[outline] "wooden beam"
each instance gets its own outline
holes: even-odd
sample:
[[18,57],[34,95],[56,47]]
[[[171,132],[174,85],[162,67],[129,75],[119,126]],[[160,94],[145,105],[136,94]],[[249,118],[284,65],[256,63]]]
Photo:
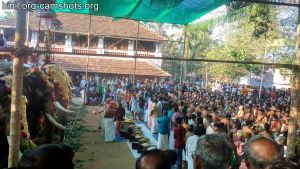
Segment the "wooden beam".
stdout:
[[[297,117],[300,110],[300,83],[300,70],[298,69],[294,70],[294,77],[292,82],[291,101],[290,110],[290,114],[288,130],[287,147],[288,145],[288,155],[291,156],[295,154],[296,144],[297,137],[296,136],[298,121]],[[298,6],[298,23],[297,27],[296,46],[296,52],[295,65],[300,66],[300,9]]]
[[[221,63],[228,63],[235,64],[233,63],[241,64],[245,64],[264,65],[277,67],[281,67],[291,69],[298,69],[299,71],[299,66],[294,64],[290,64],[272,63],[268,63],[253,61],[243,61],[225,60],[221,60],[203,59],[187,59],[181,58],[163,57],[156,57],[138,56],[124,56],[116,55],[98,54],[82,54],[78,53],[62,52],[49,52],[54,54],[73,55],[85,56],[87,55],[94,56],[98,56],[110,58],[130,58],[135,59],[133,58],[142,59],[156,59],[167,60],[180,61],[184,61],[191,62],[189,61],[196,62],[202,62]],[[45,53],[47,52],[35,51],[34,50],[30,52],[37,53]]]
[[231,0],[233,1],[237,1],[249,3],[253,3],[268,4],[272,5],[285,6],[297,7],[300,5],[296,3],[284,2],[279,2],[272,0],[274,1],[260,0]]
[[[181,57],[180,58],[164,57],[158,57],[142,56],[133,55],[135,56],[124,55],[120,56],[120,55],[97,54],[78,53],[64,52],[56,52],[52,51],[50,52],[35,50],[30,50],[27,52],[34,54],[39,54],[48,53],[60,55],[66,55],[73,56],[71,55],[84,56],[88,56],[86,55],[93,56],[99,56],[109,58],[130,58],[135,59],[133,58],[142,59],[151,59],[156,60],[154,59],[165,60],[181,61],[192,62],[205,62],[216,63],[241,64],[245,64],[264,65],[269,66],[286,68],[291,69],[295,69],[300,70],[300,66],[295,64],[290,64],[272,63],[268,63],[253,61],[242,61],[226,60],[222,60],[202,59],[185,59]],[[0,54],[2,50],[0,48]],[[7,52],[7,54],[11,54],[9,53]],[[6,55],[6,52],[2,52],[5,53]]]
[[[21,112],[22,110],[21,105],[23,86],[23,66],[25,54],[24,46],[26,34],[26,10],[16,10],[16,18],[17,18],[16,22],[15,43],[14,47],[17,51],[15,55],[14,54],[13,65],[12,89],[11,96],[11,107],[10,130],[10,140],[9,151],[8,164],[8,168],[13,168],[17,167],[19,159],[20,143],[20,127]],[[19,0],[18,3],[22,7],[23,1]]]

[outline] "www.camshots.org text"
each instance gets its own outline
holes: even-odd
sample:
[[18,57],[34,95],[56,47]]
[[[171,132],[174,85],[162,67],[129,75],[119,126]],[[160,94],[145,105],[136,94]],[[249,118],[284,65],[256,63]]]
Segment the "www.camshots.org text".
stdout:
[[68,3],[64,2],[62,3],[46,4],[48,3],[42,4],[24,3],[20,5],[15,1],[11,1],[3,2],[2,0],[1,9],[4,10],[38,10],[47,10],[51,9],[56,10],[92,10],[96,12],[99,10],[99,4],[81,4],[76,2],[72,3]]

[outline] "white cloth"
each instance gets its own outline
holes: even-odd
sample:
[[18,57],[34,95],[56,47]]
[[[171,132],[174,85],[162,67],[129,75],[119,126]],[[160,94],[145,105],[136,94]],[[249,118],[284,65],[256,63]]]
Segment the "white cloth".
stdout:
[[206,129],[206,134],[211,134],[215,133],[212,127],[210,126],[209,125]]
[[159,133],[158,136],[158,140],[157,149],[161,149],[160,150],[164,151],[168,150],[169,145],[168,138],[168,134],[164,134],[164,135]]
[[194,127],[198,126],[197,125],[192,119],[189,119],[188,122],[188,124],[193,126]]
[[151,129],[151,133],[157,133],[158,124],[157,119],[159,118],[152,116],[152,122]]
[[175,142],[174,137],[174,131],[172,131],[174,130],[170,131],[169,140],[169,150],[175,150],[174,146]]
[[190,136],[187,140],[186,145],[186,158],[188,162],[188,169],[194,169],[193,162],[192,154],[195,153],[197,145],[197,143],[200,137],[196,135],[192,135],[194,136]]
[[147,109],[146,108],[144,115],[144,122],[146,122],[147,124],[148,120],[149,110]]
[[87,101],[87,98],[85,94],[85,91],[83,90],[80,91],[82,102],[84,105]]
[[114,123],[113,118],[105,118],[104,120],[105,134],[104,132],[105,136],[105,141],[110,142],[114,140],[115,138],[115,127]]

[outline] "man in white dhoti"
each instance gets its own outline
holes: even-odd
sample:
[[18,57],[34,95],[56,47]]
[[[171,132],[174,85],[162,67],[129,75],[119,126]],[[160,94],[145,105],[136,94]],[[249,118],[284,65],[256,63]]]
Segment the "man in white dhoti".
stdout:
[[104,130],[105,142],[113,142],[115,138],[115,129],[114,118],[115,114],[116,104],[114,101],[110,101],[108,109],[105,111],[104,120],[104,128],[105,128]]
[[169,130],[170,118],[168,117],[168,113],[166,110],[164,113],[164,116],[159,118],[158,121],[158,142],[157,149],[163,150],[164,151],[168,150],[168,138]]
[[189,137],[187,140],[186,145],[185,152],[186,150],[186,157],[188,164],[188,169],[194,169],[192,154],[194,154],[196,150],[198,139],[199,141],[200,136],[204,135],[205,133],[205,128],[197,127],[194,130],[194,135]]

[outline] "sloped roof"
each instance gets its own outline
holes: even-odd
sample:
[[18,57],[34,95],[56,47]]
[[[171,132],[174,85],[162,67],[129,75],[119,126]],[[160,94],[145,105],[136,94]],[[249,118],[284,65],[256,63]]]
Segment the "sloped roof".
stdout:
[[[111,74],[128,75],[132,75],[134,72],[134,60],[122,59],[111,58],[97,57],[90,57],[89,60],[88,72],[100,73]],[[86,70],[86,60],[87,62],[86,56],[64,55],[55,55],[54,58],[54,62],[58,64],[67,71],[81,72],[85,72]],[[171,76],[169,73],[146,61],[137,61],[136,64],[136,75],[140,76],[144,76],[163,77]]]
[[[138,23],[132,20],[122,19],[113,21],[111,17],[95,16],[91,16],[91,34],[99,36],[114,37],[133,38],[135,39],[137,35]],[[88,34],[89,19],[89,15],[78,14],[66,13],[57,13],[57,18],[61,23],[61,30],[56,30],[55,32],[71,33],[82,34]],[[162,41],[167,39],[155,32],[148,30],[147,28],[140,24],[139,39],[151,40],[158,41]],[[16,23],[16,19],[15,18],[11,19],[5,20],[0,20],[0,27],[6,27],[15,28]],[[30,22],[29,27],[33,30],[38,30],[39,26],[39,18],[34,15],[30,15]]]

